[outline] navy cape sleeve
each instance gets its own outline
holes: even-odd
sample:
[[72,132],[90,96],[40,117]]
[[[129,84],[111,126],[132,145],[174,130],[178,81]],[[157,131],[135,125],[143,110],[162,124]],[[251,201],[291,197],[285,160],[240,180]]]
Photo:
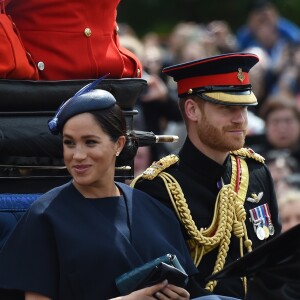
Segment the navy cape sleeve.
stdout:
[[36,201],[24,215],[19,222],[4,246],[0,254],[0,288],[7,289],[36,292],[54,299],[57,292],[57,280],[55,279],[58,273],[57,269],[58,267],[56,252],[56,246],[51,227],[45,216],[44,212],[48,205],[47,200],[40,199]]

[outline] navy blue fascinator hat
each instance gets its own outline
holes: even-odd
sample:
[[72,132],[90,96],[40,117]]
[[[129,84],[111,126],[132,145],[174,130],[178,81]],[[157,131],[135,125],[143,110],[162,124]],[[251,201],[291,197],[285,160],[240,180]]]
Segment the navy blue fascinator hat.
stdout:
[[58,109],[55,115],[52,119],[48,121],[48,127],[51,133],[55,135],[61,132],[65,123],[72,117],[78,114],[91,111],[106,109],[111,107],[116,104],[116,100],[114,96],[109,92],[105,90],[99,89],[93,89],[108,75],[106,75],[85,86],[80,90],[76,94],[61,105]]

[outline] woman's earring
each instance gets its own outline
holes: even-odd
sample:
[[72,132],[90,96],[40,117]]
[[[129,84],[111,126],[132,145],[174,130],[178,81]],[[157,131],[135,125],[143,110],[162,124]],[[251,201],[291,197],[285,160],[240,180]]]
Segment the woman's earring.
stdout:
[[120,153],[119,150],[117,153],[116,151],[116,156],[118,157]]

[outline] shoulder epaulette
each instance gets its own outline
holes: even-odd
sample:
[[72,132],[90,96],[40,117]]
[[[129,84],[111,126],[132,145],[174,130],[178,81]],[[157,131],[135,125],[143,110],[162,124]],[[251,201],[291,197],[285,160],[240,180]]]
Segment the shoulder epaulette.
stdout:
[[162,158],[158,161],[152,163],[152,165],[145,170],[142,175],[142,178],[150,180],[154,179],[156,177],[163,171],[170,166],[178,162],[179,159],[177,155],[172,154]]
[[230,152],[231,154],[236,155],[243,157],[251,158],[259,162],[264,164],[265,162],[265,158],[250,148],[240,148],[240,149],[233,151]]

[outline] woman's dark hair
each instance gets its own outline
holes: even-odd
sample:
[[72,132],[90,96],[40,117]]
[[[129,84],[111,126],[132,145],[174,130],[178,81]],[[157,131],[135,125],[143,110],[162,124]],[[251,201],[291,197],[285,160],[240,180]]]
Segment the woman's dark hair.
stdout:
[[110,137],[111,141],[116,142],[120,136],[126,136],[126,142],[123,149],[120,154],[117,158],[117,165],[119,166],[126,165],[130,164],[133,160],[136,154],[138,147],[138,143],[135,137],[128,132],[125,117],[120,107],[117,104],[107,109],[92,111],[88,112],[93,115],[96,121],[101,127],[104,132]]

